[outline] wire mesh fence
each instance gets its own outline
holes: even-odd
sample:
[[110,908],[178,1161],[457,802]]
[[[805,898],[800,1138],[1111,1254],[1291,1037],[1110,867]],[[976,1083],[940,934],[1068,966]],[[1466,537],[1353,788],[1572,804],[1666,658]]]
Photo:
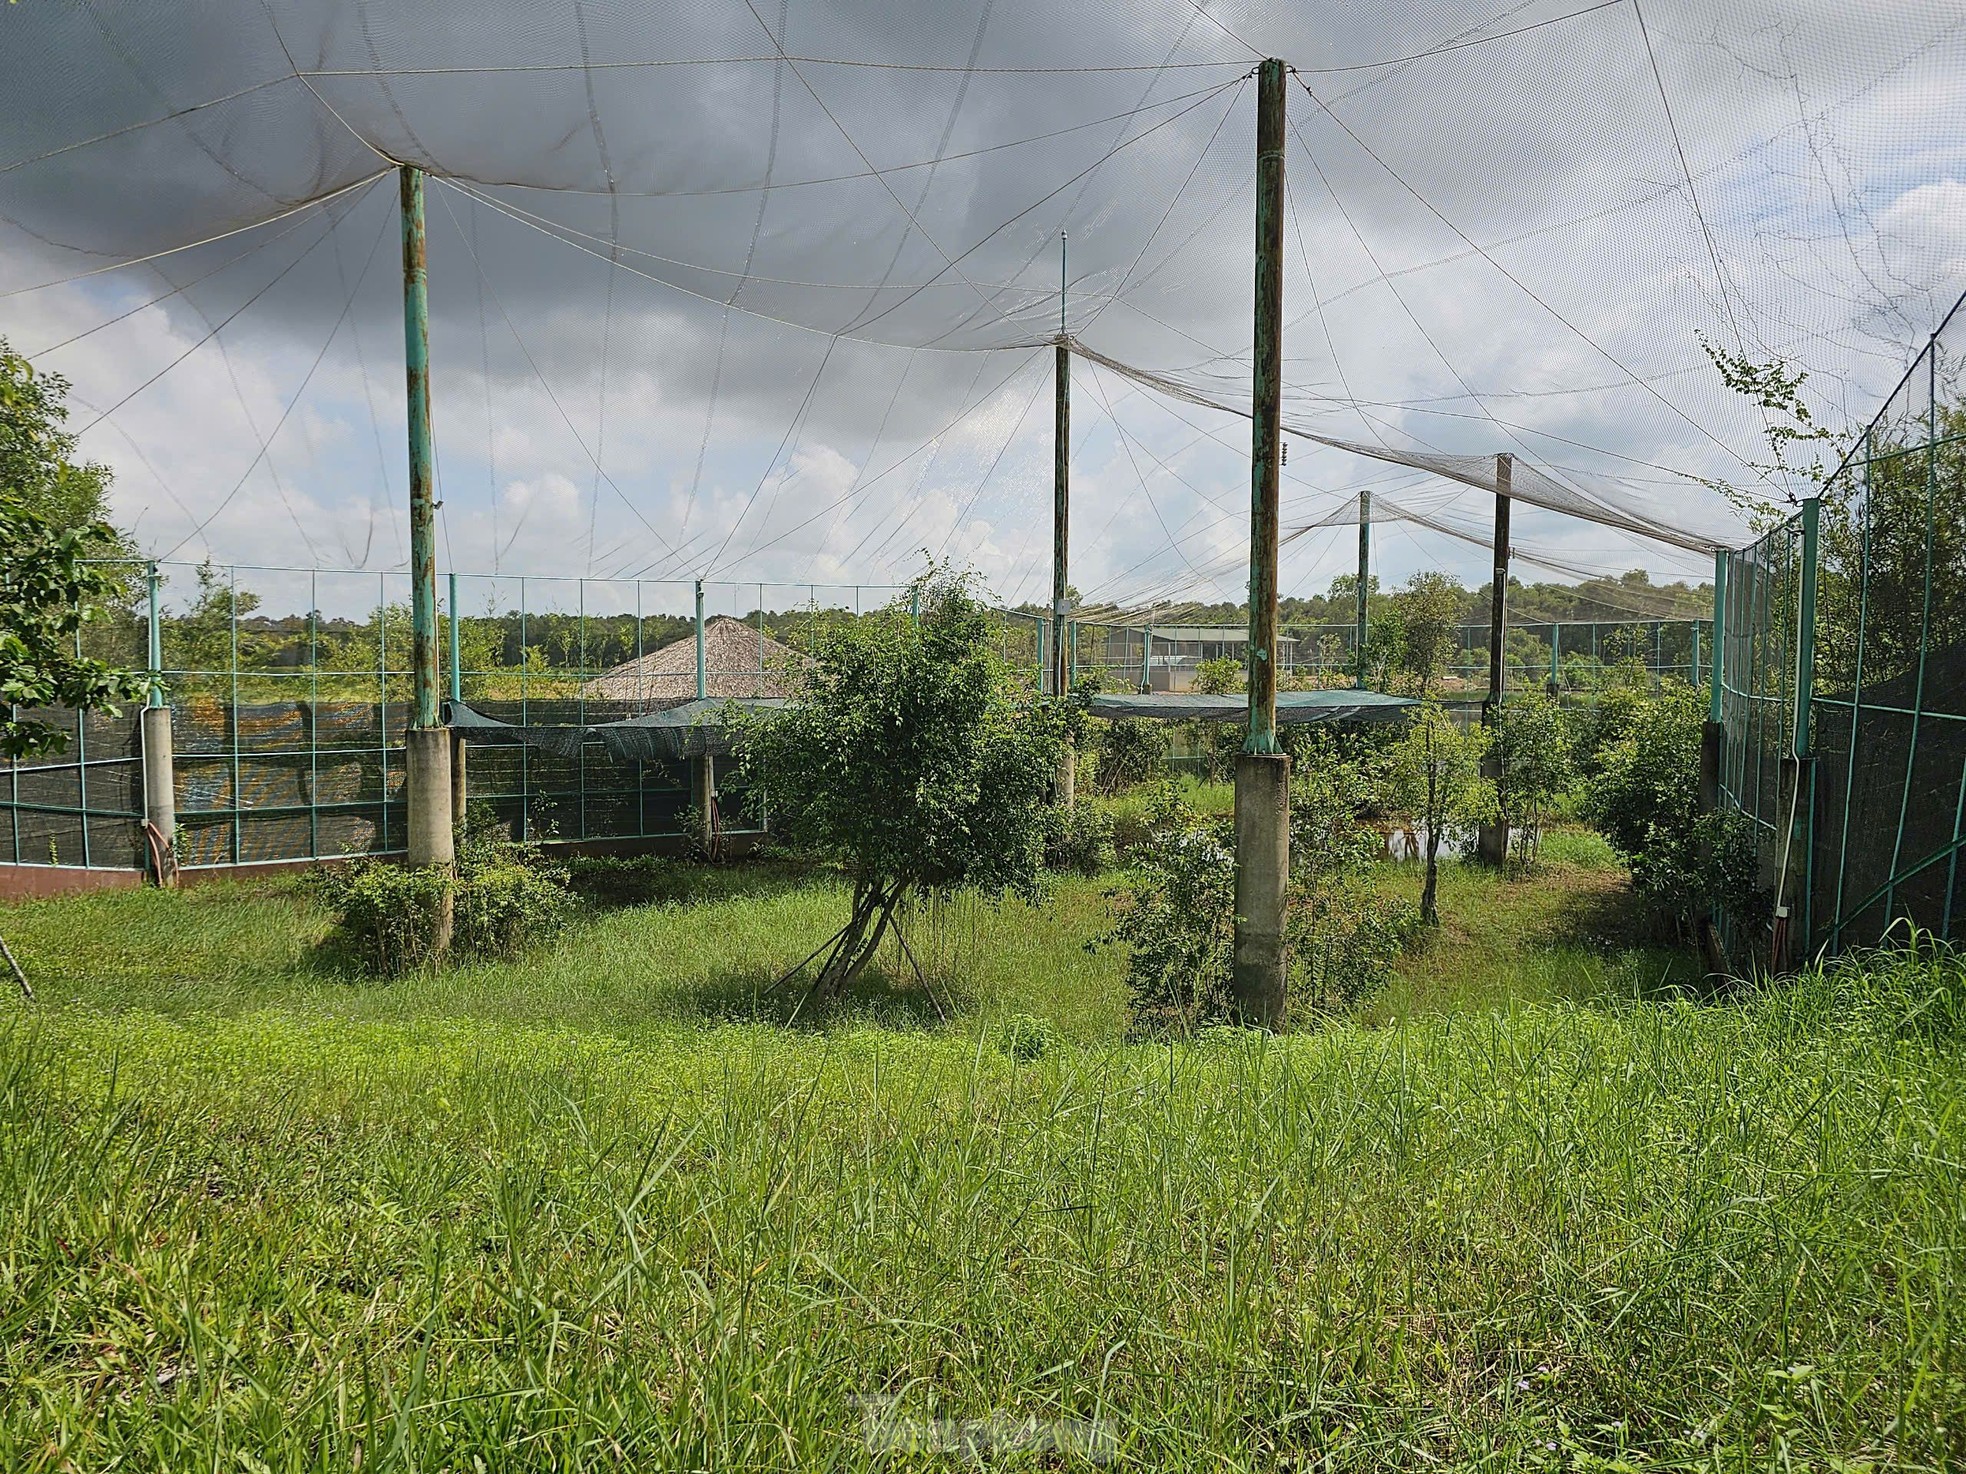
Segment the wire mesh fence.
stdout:
[[[1711,671],[1711,621],[1683,619],[1507,624],[1504,655],[1506,686],[1514,691],[1540,687],[1556,693],[1587,694],[1636,670],[1654,679],[1672,676],[1698,686]],[[1219,660],[1244,661],[1247,637],[1244,626],[1180,624],[1121,625],[1075,621],[1067,628],[1074,679],[1096,678],[1105,689],[1176,692],[1192,689],[1201,664]],[[1318,687],[1350,686],[1358,680],[1357,633],[1353,624],[1284,622],[1278,629],[1278,668],[1288,683]],[[1458,626],[1443,677],[1448,695],[1480,695],[1486,692],[1490,654],[1489,625],[1483,623]],[[1365,683],[1376,688],[1396,673],[1387,669],[1390,645],[1368,633]]]
[[[137,563],[116,565],[122,595],[80,638],[86,653],[152,672],[171,709],[179,864],[188,869],[401,852],[407,843],[403,742],[411,705],[409,580],[405,573]],[[589,728],[697,699],[783,695],[791,668],[836,624],[891,606],[904,592],[891,586],[718,584],[462,575],[440,578],[439,652],[448,696],[515,728]],[[519,839],[606,840],[682,837],[690,801],[682,763],[620,758],[594,740],[573,743],[570,755],[517,740],[471,744],[467,783],[473,822],[492,823]],[[38,713],[70,735],[62,752],[9,762],[0,801],[0,861],[123,869],[141,865],[143,811],[137,714]],[[724,781],[719,804],[726,833],[755,827],[741,791]]]
[[1952,939],[1966,923],[1958,860],[1966,814],[1966,398],[1960,382],[1966,323],[1956,307],[1824,487],[1820,500],[1726,559],[1722,683],[1722,803],[1753,821],[1766,880],[1793,915],[1793,934],[1831,952],[1876,942],[1900,919]]

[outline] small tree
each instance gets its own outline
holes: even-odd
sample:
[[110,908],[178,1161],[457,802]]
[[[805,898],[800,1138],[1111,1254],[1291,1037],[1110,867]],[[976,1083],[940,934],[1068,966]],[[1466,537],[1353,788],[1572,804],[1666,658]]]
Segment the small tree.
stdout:
[[1216,695],[1238,694],[1247,690],[1244,669],[1241,662],[1231,657],[1226,656],[1200,661],[1196,666],[1192,688],[1197,694]]
[[1115,925],[1102,941],[1127,947],[1129,1011],[1133,1032],[1143,1036],[1186,1034],[1205,1025],[1230,1022],[1234,1017],[1231,977],[1234,925],[1234,857],[1228,824],[1201,818],[1169,783],[1156,794],[1149,815],[1149,840],[1133,852],[1130,884],[1114,892]]
[[1421,830],[1424,878],[1419,910],[1423,925],[1439,925],[1437,855],[1444,830],[1450,825],[1477,823],[1493,810],[1493,788],[1481,775],[1481,766],[1491,738],[1487,728],[1458,726],[1439,705],[1429,704],[1416,709],[1404,738],[1391,749],[1388,788],[1394,806],[1410,815]]
[[1602,750],[1599,768],[1583,785],[1584,813],[1631,868],[1634,887],[1649,903],[1658,919],[1680,939],[1690,939],[1715,905],[1723,906],[1735,920],[1751,925],[1760,920],[1767,902],[1758,885],[1758,865],[1749,821],[1737,812],[1702,813],[1698,793],[1704,703],[1692,688],[1674,680],[1634,705],[1625,730]]
[[108,523],[109,468],[97,462],[76,462],[77,437],[63,429],[68,415],[65,399],[69,383],[60,375],[38,372],[0,336],[0,492],[10,496],[54,530],[79,532],[85,558],[134,558],[137,554],[127,538]]
[[1454,649],[1466,593],[1456,581],[1444,573],[1426,571],[1415,573],[1393,598],[1399,629],[1397,668],[1410,678],[1417,696],[1426,699],[1445,674]]
[[1158,721],[1135,719],[1118,719],[1099,724],[1094,743],[1096,756],[1095,785],[1101,792],[1109,795],[1119,793],[1143,783],[1156,781],[1165,776],[1171,749],[1164,725]]
[[748,783],[764,791],[776,825],[794,844],[844,867],[853,889],[848,919],[826,948],[813,992],[823,1002],[849,986],[871,961],[903,900],[916,891],[944,894],[966,885],[991,894],[1037,894],[1048,796],[1062,749],[1064,723],[1056,704],[1030,694],[991,648],[988,619],[961,579],[934,576],[918,582],[919,622],[900,603],[878,616],[832,631],[820,643],[798,699],[777,712],[750,718],[741,729],[740,765]]
[[68,734],[50,723],[17,715],[18,708],[66,707],[76,711],[116,711],[117,702],[141,698],[147,685],[145,676],[79,654],[78,634],[119,591],[115,577],[84,561],[93,542],[112,533],[100,523],[62,529],[0,486],[0,699],[17,711],[0,719],[0,755],[14,758],[64,750]]
[[1383,837],[1362,818],[1378,806],[1385,783],[1385,760],[1367,741],[1342,740],[1316,728],[1304,728],[1295,758],[1291,795],[1290,954],[1294,970],[1293,993],[1301,1005],[1338,1013],[1353,1006],[1382,981],[1411,931],[1413,904],[1379,895],[1370,875],[1384,854]]
[[1497,817],[1508,827],[1519,860],[1526,865],[1535,863],[1545,812],[1573,778],[1564,712],[1556,702],[1542,693],[1532,692],[1504,703],[1494,727],[1491,767],[1496,771],[1495,790]]

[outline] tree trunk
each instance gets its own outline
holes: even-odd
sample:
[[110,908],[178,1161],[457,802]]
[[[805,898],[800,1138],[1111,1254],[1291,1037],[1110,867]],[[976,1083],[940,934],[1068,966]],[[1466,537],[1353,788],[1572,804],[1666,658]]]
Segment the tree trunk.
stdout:
[[1425,845],[1425,858],[1423,890],[1420,903],[1421,920],[1424,925],[1439,926],[1437,903],[1437,858],[1439,841],[1438,826],[1428,827]]
[[896,883],[889,891],[876,882],[857,883],[849,920],[838,936],[814,984],[813,997],[822,1004],[833,1000],[856,980],[876,953],[906,888],[905,882]]

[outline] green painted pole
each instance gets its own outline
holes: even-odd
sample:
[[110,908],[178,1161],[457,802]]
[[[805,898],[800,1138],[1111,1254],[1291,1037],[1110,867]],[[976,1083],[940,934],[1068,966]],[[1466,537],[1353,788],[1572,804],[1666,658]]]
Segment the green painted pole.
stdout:
[[1551,627],[1550,690],[1552,695],[1557,694],[1561,684],[1560,659],[1560,644],[1561,626],[1560,622],[1553,622]]
[[460,621],[458,599],[457,575],[453,572],[447,575],[448,587],[449,631],[448,645],[450,698],[454,704],[462,702]]
[[1812,749],[1809,730],[1814,679],[1817,578],[1819,543],[1820,498],[1813,497],[1803,500],[1801,512],[1802,540],[1797,675],[1794,721],[1793,752],[1798,759],[1810,757]]
[[1364,689],[1367,681],[1367,649],[1371,498],[1369,490],[1362,489],[1359,494],[1358,551],[1357,587],[1355,593],[1355,689]]
[[1143,634],[1143,655],[1141,681],[1141,689],[1143,693],[1151,693],[1151,682],[1153,631],[1151,623],[1145,627]]
[[149,689],[145,704],[153,709],[165,705],[162,673],[162,635],[160,617],[160,577],[157,563],[151,562],[147,570],[148,636],[147,634]]
[[412,728],[428,729],[440,726],[435,576],[434,485],[429,383],[427,274],[423,174],[416,166],[404,165],[399,170],[403,264],[410,500],[409,518],[412,626]]
[[698,700],[704,699],[707,693],[706,649],[703,580],[696,579],[694,585],[695,694]]
[[1281,379],[1284,151],[1286,68],[1281,59],[1267,59],[1259,67],[1255,244],[1251,504],[1248,649],[1249,731],[1244,751],[1263,755],[1278,752],[1275,709],[1279,506],[1281,463],[1280,389]]
[[1054,371],[1054,523],[1052,601],[1052,692],[1062,697],[1069,689],[1067,624],[1069,613],[1069,445],[1070,423],[1070,350],[1062,338],[1055,346]]
[[1724,654],[1727,569],[1727,552],[1722,549],[1716,551],[1715,558],[1711,670],[1708,720],[1717,726],[1722,720],[1722,683],[1725,667]]

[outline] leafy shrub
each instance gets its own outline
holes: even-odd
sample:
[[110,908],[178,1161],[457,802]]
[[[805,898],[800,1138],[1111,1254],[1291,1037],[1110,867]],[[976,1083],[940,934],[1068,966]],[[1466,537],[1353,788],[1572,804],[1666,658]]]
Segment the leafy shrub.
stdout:
[[1040,1058],[1055,1041],[1055,1032],[1049,1021],[1037,1016],[1022,1012],[1012,1014],[1002,1022],[995,1034],[995,1045],[1000,1053],[1017,1063],[1028,1063]]
[[1583,811],[1632,870],[1634,887],[1648,900],[1657,916],[1682,940],[1691,940],[1699,920],[1718,904],[1739,922],[1755,924],[1767,908],[1758,883],[1758,862],[1749,821],[1737,812],[1701,813],[1698,794],[1703,707],[1695,690],[1681,682],[1669,682],[1633,704],[1625,732],[1602,750],[1597,773],[1585,782]]
[[[1156,793],[1148,816],[1149,838],[1133,851],[1134,873],[1131,885],[1115,893],[1117,920],[1102,942],[1127,946],[1129,1013],[1135,1035],[1190,1035],[1209,1026],[1233,1023],[1234,863],[1230,822],[1203,818],[1170,783]],[[1412,903],[1377,895],[1368,880],[1381,850],[1377,834],[1358,821],[1371,802],[1379,772],[1373,764],[1345,759],[1327,738],[1292,787],[1292,874],[1285,904],[1292,1014],[1336,1012],[1351,1008],[1379,987],[1418,926]]]
[[470,839],[460,847],[455,877],[436,867],[413,868],[377,859],[318,869],[310,879],[335,915],[322,949],[357,971],[373,976],[396,976],[433,962],[446,904],[452,909],[452,957],[510,957],[552,934],[565,922],[572,903],[566,871],[507,841]]
[[1138,719],[1122,719],[1104,723],[1093,742],[1096,759],[1096,787],[1100,793],[1115,794],[1166,776],[1171,744],[1162,723]]
[[1049,870],[1095,877],[1114,860],[1113,822],[1110,816],[1092,804],[1082,803],[1071,809],[1054,807],[1046,811],[1044,822],[1044,866]]
[[898,907],[914,893],[944,894],[964,886],[991,896],[1037,894],[1045,848],[1047,797],[1061,763],[1070,706],[1032,694],[994,650],[994,624],[963,580],[932,569],[913,589],[919,616],[904,602],[823,635],[804,674],[801,699],[779,710],[748,714],[739,724],[738,768],[748,784],[769,794],[775,827],[814,856],[840,865],[852,885],[847,921],[825,948],[811,992],[823,1004],[851,985],[871,961]]
[[318,892],[336,914],[322,950],[356,970],[370,976],[396,976],[432,962],[452,881],[440,868],[412,868],[384,860],[357,860],[340,867],[324,867],[310,873]]
[[1193,692],[1209,695],[1227,695],[1241,693],[1247,689],[1242,663],[1232,657],[1223,657],[1200,661],[1195,668],[1192,686]]
[[1578,775],[1586,780],[1595,779],[1603,770],[1606,754],[1611,747],[1629,735],[1641,709],[1650,696],[1648,689],[1626,684],[1601,689],[1593,699],[1567,712],[1566,731],[1569,760]]
[[1132,1030],[1141,1035],[1189,1034],[1206,1024],[1232,1022],[1231,966],[1233,949],[1234,867],[1229,824],[1203,821],[1168,784],[1157,793],[1149,817],[1150,838],[1134,852],[1135,874],[1131,885],[1114,893],[1117,910],[1114,928],[1100,940],[1128,948],[1127,989]]
[[1291,982],[1292,1007],[1339,1015],[1355,1008],[1383,987],[1394,965],[1421,929],[1418,906],[1409,898],[1380,895],[1358,880],[1347,880],[1310,899],[1293,914],[1298,918],[1315,917],[1315,935],[1292,939],[1291,959],[1295,969]]
[[566,885],[566,871],[507,847],[504,853],[461,864],[454,897],[453,950],[465,956],[510,958],[562,928],[574,900]]
[[1360,821],[1382,804],[1390,770],[1388,756],[1368,744],[1343,742],[1331,734],[1306,728],[1291,792],[1292,880],[1289,914],[1292,1006],[1316,1012],[1342,1012],[1353,1008],[1381,986],[1418,927],[1418,912],[1412,902],[1376,895],[1367,879],[1384,852],[1380,835]]
[[1547,695],[1531,692],[1504,704],[1495,722],[1491,756],[1496,775],[1494,783],[1497,815],[1509,828],[1511,845],[1522,864],[1534,865],[1546,816],[1573,778],[1564,710]]
[[1492,735],[1487,728],[1459,726],[1440,706],[1430,703],[1414,710],[1397,745],[1389,749],[1386,787],[1388,806],[1411,817],[1419,831],[1425,873],[1419,911],[1423,924],[1438,926],[1438,851],[1450,828],[1469,828],[1493,813],[1493,786],[1482,777],[1481,767]]

